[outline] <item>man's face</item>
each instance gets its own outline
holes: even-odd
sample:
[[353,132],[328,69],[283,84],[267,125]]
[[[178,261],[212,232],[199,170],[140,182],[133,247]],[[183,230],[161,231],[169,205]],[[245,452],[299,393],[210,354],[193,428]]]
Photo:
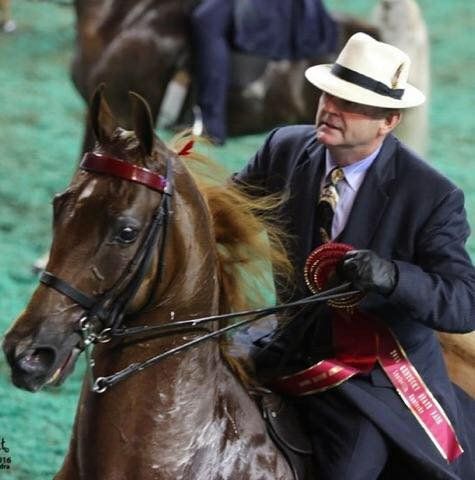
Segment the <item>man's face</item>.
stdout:
[[368,106],[345,100],[325,92],[323,92],[320,98],[316,115],[317,138],[319,142],[329,147],[342,147],[350,149],[354,148],[362,150],[368,149],[371,152],[376,143],[380,141],[382,135],[386,133],[385,129],[388,113],[384,110],[380,108]]

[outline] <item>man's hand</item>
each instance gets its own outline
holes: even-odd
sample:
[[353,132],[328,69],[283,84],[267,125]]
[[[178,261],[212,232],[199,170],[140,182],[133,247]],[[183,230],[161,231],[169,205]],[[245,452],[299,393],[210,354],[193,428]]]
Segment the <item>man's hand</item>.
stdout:
[[347,253],[337,268],[337,273],[339,277],[352,283],[356,289],[366,292],[375,292],[387,296],[394,290],[397,282],[397,269],[393,262],[380,258],[377,254],[370,250],[354,250]]

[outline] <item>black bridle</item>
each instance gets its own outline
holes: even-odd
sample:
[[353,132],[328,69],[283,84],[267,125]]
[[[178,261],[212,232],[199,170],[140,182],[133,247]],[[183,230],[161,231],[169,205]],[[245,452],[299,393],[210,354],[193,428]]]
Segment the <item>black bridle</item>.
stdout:
[[[127,305],[136,293],[149,269],[153,249],[159,243],[158,269],[155,287],[160,281],[164,267],[164,250],[173,190],[173,170],[169,156],[165,177],[146,169],[136,166],[115,158],[92,153],[86,153],[80,165],[80,169],[110,175],[145,185],[161,193],[162,197],[154,213],[142,242],[126,269],[111,289],[99,296],[92,296],[83,292],[50,272],[44,271],[39,279],[43,284],[56,290],[69,298],[82,307],[86,313],[79,321],[76,331],[81,335],[80,350],[85,350],[93,382],[92,388],[94,392],[101,393],[114,384],[166,358],[193,347],[207,340],[221,336],[230,331],[282,310],[314,304],[353,294],[348,283],[339,286],[290,303],[264,308],[171,322],[153,326],[123,327],[122,325]],[[146,334],[158,337],[197,330],[208,332],[177,347],[168,350],[141,363],[133,363],[124,369],[106,377],[93,378],[92,368],[94,364],[90,357],[90,349],[92,345],[107,342],[116,337],[127,337]],[[241,317],[251,317],[217,330],[211,331],[202,325],[212,322]]]
[[173,170],[171,164],[171,157],[167,157],[166,175],[165,177],[149,170],[123,161],[116,158],[89,152],[85,154],[80,164],[80,169],[102,174],[106,174],[144,185],[162,194],[161,200],[153,213],[146,232],[139,246],[124,272],[109,290],[98,296],[92,296],[83,292],[69,283],[50,272],[44,271],[40,277],[40,282],[49,287],[53,288],[69,298],[82,307],[87,312],[80,320],[77,330],[80,334],[83,341],[81,347],[83,349],[94,343],[109,341],[122,323],[127,305],[136,293],[149,269],[153,250],[159,243],[158,268],[156,279],[156,286],[160,281],[164,267],[164,255],[165,241],[171,208],[171,199],[173,192]]
[[[198,330],[205,330],[209,332],[190,341],[152,357],[141,363],[133,363],[124,369],[106,377],[99,377],[94,381],[93,389],[96,393],[101,393],[114,384],[125,379],[130,376],[171,356],[192,348],[205,341],[222,336],[230,331],[257,321],[265,317],[278,312],[296,307],[302,307],[340,298],[344,298],[360,292],[350,289],[351,283],[345,283],[338,286],[301,299],[296,301],[264,308],[229,313],[167,323],[154,326],[142,326],[118,329],[109,334],[115,337],[128,337],[132,335],[151,334],[156,337]],[[213,331],[206,329],[201,325],[216,321],[233,319],[242,317],[252,317]]]

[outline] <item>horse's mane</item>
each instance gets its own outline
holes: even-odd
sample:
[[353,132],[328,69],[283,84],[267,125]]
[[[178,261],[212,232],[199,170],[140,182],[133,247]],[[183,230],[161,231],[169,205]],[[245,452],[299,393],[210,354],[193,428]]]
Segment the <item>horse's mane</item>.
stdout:
[[[275,277],[286,284],[292,280],[293,269],[286,253],[285,245],[288,240],[276,217],[276,210],[283,199],[277,195],[250,195],[232,181],[226,168],[199,151],[199,146],[182,157],[207,203],[213,223],[218,252],[219,270],[223,296],[226,301],[226,311],[237,311],[269,305],[270,299],[275,298],[274,285]],[[248,375],[243,371],[242,364],[238,361],[224,347],[224,356],[244,383],[250,384]],[[170,147],[178,153],[193,137],[184,133],[172,139]]]
[[[217,244],[222,287],[226,296],[229,310],[234,311],[255,307],[262,307],[272,297],[274,278],[284,281],[290,281],[293,271],[285,250],[287,238],[276,217],[276,210],[283,199],[277,195],[254,196],[247,193],[231,180],[229,171],[214,160],[194,148],[184,157],[185,163],[197,184],[208,205],[213,222],[215,236]],[[171,148],[177,152],[193,137],[186,135],[179,135],[172,140]]]

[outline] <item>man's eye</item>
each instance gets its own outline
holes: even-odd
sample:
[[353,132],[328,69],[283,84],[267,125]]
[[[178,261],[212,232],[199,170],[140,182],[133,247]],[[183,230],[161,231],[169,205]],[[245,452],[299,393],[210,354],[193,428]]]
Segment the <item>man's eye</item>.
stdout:
[[126,226],[121,229],[118,233],[116,240],[120,242],[121,243],[131,243],[135,241],[137,237],[138,233],[138,229],[135,228],[130,226]]
[[355,111],[353,112],[359,111],[362,107],[362,105],[356,103],[351,101],[344,100],[343,103],[342,107],[346,110],[351,111]]

